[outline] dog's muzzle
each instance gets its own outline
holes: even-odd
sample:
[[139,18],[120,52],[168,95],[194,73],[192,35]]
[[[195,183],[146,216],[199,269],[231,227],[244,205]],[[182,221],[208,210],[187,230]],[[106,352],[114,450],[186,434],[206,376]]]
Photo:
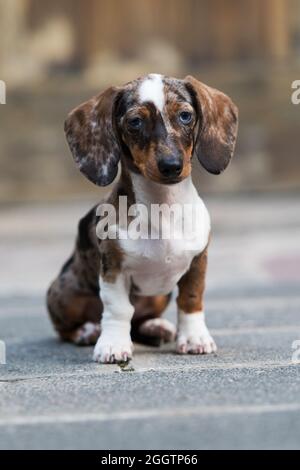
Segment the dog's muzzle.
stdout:
[[159,159],[158,164],[158,168],[162,176],[169,179],[175,178],[179,177],[182,171],[183,167],[183,161],[181,157],[175,157],[171,157],[163,158]]

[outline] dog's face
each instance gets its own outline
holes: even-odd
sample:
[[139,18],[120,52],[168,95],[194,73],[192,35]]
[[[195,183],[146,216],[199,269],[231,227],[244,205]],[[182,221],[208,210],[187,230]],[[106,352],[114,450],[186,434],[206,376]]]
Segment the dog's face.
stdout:
[[139,80],[128,90],[123,93],[116,108],[116,125],[127,161],[132,169],[141,173],[147,178],[160,183],[170,184],[179,182],[191,173],[191,160],[194,143],[194,129],[197,122],[197,115],[192,103],[192,98],[182,81],[173,79],[163,78],[158,75],[151,75],[143,79]]
[[203,166],[212,173],[218,174],[226,168],[233,154],[237,132],[237,108],[226,95],[199,82],[192,77],[181,80],[151,74],[119,88],[110,88],[103,93],[75,109],[68,117],[65,128],[68,141],[76,162],[83,173],[96,184],[103,185],[109,184],[116,177],[118,164],[120,157],[131,170],[140,173],[149,179],[162,184],[175,184],[190,175],[192,154],[196,153]]

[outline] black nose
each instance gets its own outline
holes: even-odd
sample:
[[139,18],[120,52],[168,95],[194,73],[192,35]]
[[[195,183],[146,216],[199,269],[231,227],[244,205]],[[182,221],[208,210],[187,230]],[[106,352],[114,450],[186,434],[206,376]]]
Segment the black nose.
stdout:
[[179,176],[182,171],[183,167],[183,163],[181,159],[177,158],[163,158],[158,161],[158,166],[160,173],[164,176],[169,178]]

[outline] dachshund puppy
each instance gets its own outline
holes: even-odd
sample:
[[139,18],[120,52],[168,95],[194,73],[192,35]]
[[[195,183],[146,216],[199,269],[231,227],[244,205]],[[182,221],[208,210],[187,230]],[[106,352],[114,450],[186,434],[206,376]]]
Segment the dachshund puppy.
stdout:
[[[94,351],[94,360],[101,363],[110,363],[130,360],[133,350],[132,340],[150,344],[159,344],[177,338],[176,351],[181,354],[205,354],[215,352],[217,347],[206,326],[203,303],[208,247],[210,235],[210,217],[192,182],[191,175],[191,161],[194,154],[207,171],[217,175],[227,167],[234,152],[238,126],[238,110],[229,97],[189,76],[182,80],[151,74],[119,87],[112,87],[73,110],[65,122],[65,132],[73,157],[81,172],[94,183],[101,186],[109,185],[116,178],[120,161],[121,176],[105,200],[80,220],[75,250],[48,291],[47,302],[50,316],[61,339],[80,345],[96,344]],[[130,218],[124,223],[119,216],[114,224],[122,236],[102,238],[97,235],[96,226],[103,221],[102,207],[109,205],[118,211],[121,206],[120,200],[125,197],[129,213],[131,206],[143,205],[146,209],[143,220],[149,222],[148,228],[154,226],[150,213],[153,205],[158,205],[197,208],[198,232],[191,237],[171,238],[131,237]],[[161,318],[176,285],[178,288],[178,318],[177,331],[171,323]],[[192,232],[193,217],[184,212],[182,218],[188,232]],[[164,217],[164,224],[170,226],[170,218]]]

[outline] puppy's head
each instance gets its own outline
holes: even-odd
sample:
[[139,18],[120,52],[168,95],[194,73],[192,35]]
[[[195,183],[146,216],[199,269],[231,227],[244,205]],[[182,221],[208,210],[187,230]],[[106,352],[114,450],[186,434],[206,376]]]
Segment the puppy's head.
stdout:
[[116,175],[118,163],[121,157],[129,168],[156,182],[164,184],[173,184],[179,182],[191,173],[191,157],[195,153],[203,166],[211,173],[218,174],[226,168],[233,154],[236,140],[238,123],[238,112],[236,107],[226,95],[201,83],[192,77],[180,80],[152,74],[129,83],[123,87],[113,87],[75,109],[70,114],[65,123],[66,134],[73,156],[81,171],[95,184],[106,185],[112,182]]

